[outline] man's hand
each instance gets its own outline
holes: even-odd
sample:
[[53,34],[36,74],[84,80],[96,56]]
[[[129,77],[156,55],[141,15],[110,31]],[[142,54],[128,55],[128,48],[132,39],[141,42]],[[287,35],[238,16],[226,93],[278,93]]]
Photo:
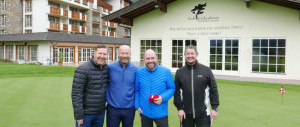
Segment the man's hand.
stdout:
[[182,122],[182,120],[186,118],[186,114],[185,114],[184,110],[180,110],[178,111],[179,121]]
[[160,105],[162,102],[162,98],[159,94],[159,98],[154,99],[154,103],[158,105]]
[[81,120],[77,120],[78,127],[82,127],[81,126],[83,123],[83,119],[79,119]]
[[140,113],[142,113],[144,112],[140,109],[142,108],[138,108],[139,117],[141,118]]
[[216,119],[218,115],[218,113],[214,110],[212,110],[210,115],[210,119],[211,121]]

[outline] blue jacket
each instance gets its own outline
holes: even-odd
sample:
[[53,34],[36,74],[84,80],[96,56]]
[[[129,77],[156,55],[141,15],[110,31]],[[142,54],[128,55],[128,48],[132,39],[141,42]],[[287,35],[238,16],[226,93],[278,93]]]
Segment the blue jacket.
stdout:
[[[154,71],[147,70],[146,67],[141,68],[136,72],[135,91],[135,107],[136,109],[140,108],[144,112],[140,114],[142,114],[148,117],[153,119],[157,119],[162,118],[168,115],[168,101],[173,95],[175,91],[175,86],[173,78],[171,73],[170,70],[162,66],[157,65]],[[149,96],[151,95],[155,95],[155,94],[159,95],[162,97],[163,101],[160,105],[158,105],[154,103],[150,103],[149,100]]]
[[107,94],[106,99],[107,97],[107,103],[112,106],[116,108],[129,108],[134,107],[134,95],[135,79],[136,75],[135,74],[138,69],[138,67],[130,63],[123,68],[119,61],[117,61],[113,63],[109,65],[108,64],[109,73],[109,77],[110,83],[107,87]]

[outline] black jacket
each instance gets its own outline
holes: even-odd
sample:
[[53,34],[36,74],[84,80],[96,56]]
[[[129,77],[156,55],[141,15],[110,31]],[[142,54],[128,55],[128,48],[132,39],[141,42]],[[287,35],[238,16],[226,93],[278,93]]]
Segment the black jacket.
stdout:
[[[176,109],[181,110],[183,109],[187,115],[193,115],[193,118],[198,117],[207,116],[207,112],[208,104],[206,106],[205,102],[205,98],[209,96],[211,105],[213,110],[216,110],[219,105],[219,96],[216,82],[214,78],[214,76],[210,68],[197,62],[195,65],[191,66],[187,64],[183,67],[177,70],[176,74],[175,79],[176,90],[174,96],[174,105],[178,108]],[[207,87],[208,89],[209,87],[209,95],[207,95],[205,91]],[[181,88],[182,90],[182,99],[181,96]]]
[[75,71],[73,82],[72,91],[72,100],[75,120],[83,119],[84,115],[90,115],[99,114],[105,111],[106,95],[106,91],[108,79],[108,69],[106,64],[104,64],[101,68],[92,58],[91,60],[85,63],[78,67]]

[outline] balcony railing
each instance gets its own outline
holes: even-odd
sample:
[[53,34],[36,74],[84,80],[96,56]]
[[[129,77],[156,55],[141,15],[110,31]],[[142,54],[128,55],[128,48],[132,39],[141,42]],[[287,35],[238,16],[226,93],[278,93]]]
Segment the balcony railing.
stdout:
[[104,20],[102,20],[102,25],[107,25],[107,22]]
[[60,9],[58,8],[50,7],[50,12],[51,14],[55,14],[60,15]]
[[80,32],[85,33],[85,27],[82,27],[82,31]]
[[94,28],[92,29],[93,33],[95,33],[99,34],[100,33],[100,29],[98,28]]
[[67,24],[63,24],[63,30],[68,31],[68,25]]
[[109,26],[111,27],[115,27],[115,23],[112,22],[111,21]]
[[83,4],[86,5],[87,5],[87,1],[89,0],[83,0]]
[[79,30],[78,26],[72,26],[72,32],[79,32]]
[[76,12],[72,12],[72,18],[78,18],[79,19],[80,18],[80,14]]
[[50,21],[50,29],[53,29],[60,30],[60,24],[58,23],[51,23]]
[[85,20],[85,16],[86,15],[82,14],[82,20],[86,21]]
[[63,16],[69,17],[68,16],[68,10],[63,10]]
[[100,22],[100,18],[98,17],[93,17],[93,22],[101,23]]

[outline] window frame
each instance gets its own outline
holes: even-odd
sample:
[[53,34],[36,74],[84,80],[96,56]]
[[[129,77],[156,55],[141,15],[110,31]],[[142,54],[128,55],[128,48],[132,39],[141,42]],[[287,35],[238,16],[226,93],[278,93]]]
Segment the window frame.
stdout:
[[[286,72],[286,49],[287,39],[285,38],[252,38],[252,46],[251,51],[252,49],[251,68],[251,72],[254,73],[273,74],[285,74]],[[279,46],[279,40],[284,40],[284,45],[283,47]],[[283,58],[284,63],[278,63],[279,59],[277,58]],[[275,66],[275,71],[270,71],[270,67],[272,66],[273,67]],[[280,49],[282,53],[283,50],[284,55],[279,55],[279,50]],[[276,40],[276,46],[270,44],[275,42],[270,42]],[[258,40],[259,40],[259,46],[256,45],[258,44],[253,44]],[[267,39],[267,46],[265,46],[265,44],[263,44]],[[266,66],[266,72],[264,67],[262,70],[262,66]],[[274,61],[270,58],[274,59],[275,56],[275,59],[275,64],[273,63]],[[278,71],[278,67],[280,66],[281,71]],[[276,50],[274,56],[274,49]],[[261,60],[265,58],[268,60]],[[258,71],[256,71],[257,69],[257,65],[258,67]],[[258,62],[256,62],[257,60],[258,57]],[[262,54],[265,53],[267,54]],[[257,51],[258,49],[258,53]],[[255,69],[254,67],[255,65]]]
[[[140,62],[141,66],[143,62],[144,65],[144,61],[143,58],[144,54],[147,49],[152,49],[152,45],[151,45],[154,40],[156,42],[154,47],[157,49],[160,48],[160,52],[158,51],[157,50],[156,54],[158,58],[158,64],[161,64],[162,60],[162,43],[163,45],[162,39],[140,39]],[[144,41],[144,50],[142,53],[142,41]],[[149,42],[149,46],[147,45],[147,41]],[[158,44],[160,41],[160,45]]]

